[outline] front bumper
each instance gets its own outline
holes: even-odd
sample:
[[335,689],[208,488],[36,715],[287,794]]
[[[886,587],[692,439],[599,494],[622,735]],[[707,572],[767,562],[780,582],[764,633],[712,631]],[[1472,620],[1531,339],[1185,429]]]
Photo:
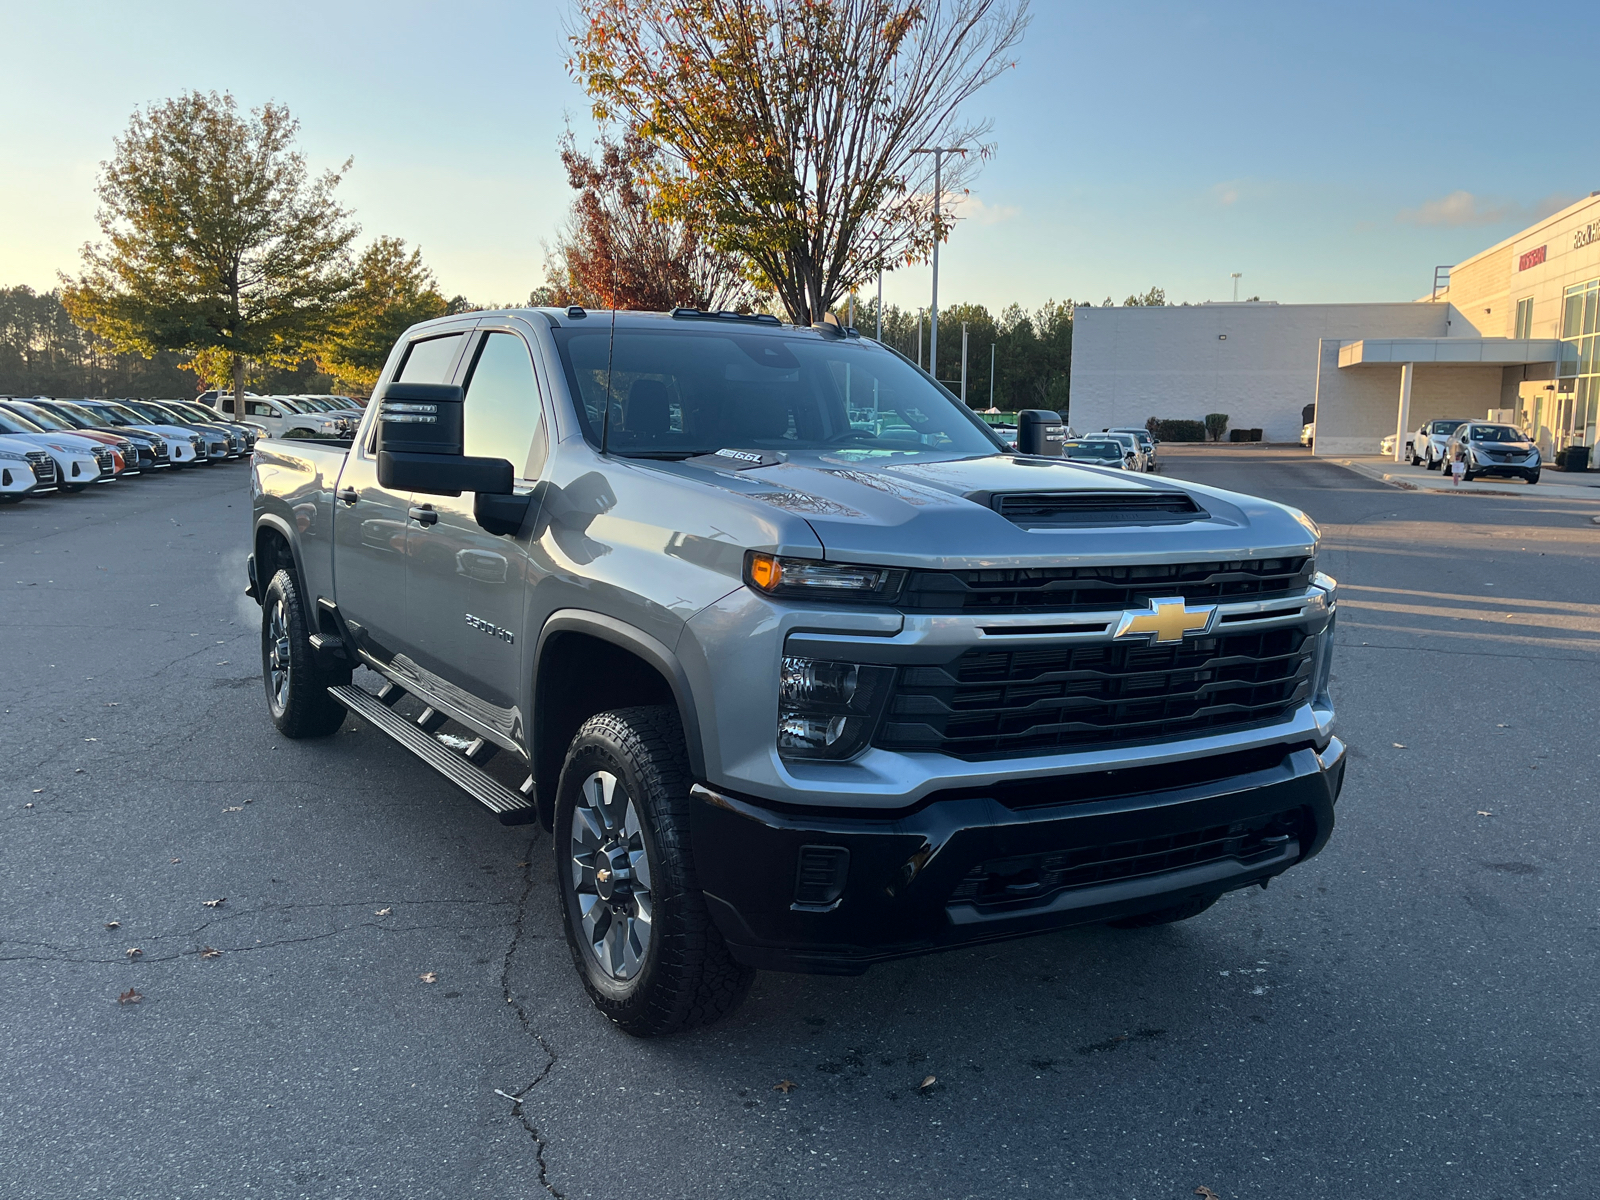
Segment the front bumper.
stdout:
[[[935,793],[911,809],[873,815],[784,807],[695,786],[690,824],[700,883],[721,933],[736,959],[756,968],[853,975],[880,961],[1128,916],[1264,882],[1320,851],[1331,832],[1345,765],[1345,746],[1333,737],[1320,752],[1307,743],[1226,758],[1244,770],[1201,782],[1207,759],[1160,774],[1124,773],[1150,789],[1121,794],[1115,779],[1038,781],[1025,798],[998,788]],[[825,905],[801,888],[802,847],[849,851],[840,896]]]
[[1492,460],[1479,460],[1472,463],[1473,476],[1501,476],[1519,478],[1527,478],[1541,470],[1542,462],[1536,457],[1531,456],[1527,459],[1510,462],[1504,462]]

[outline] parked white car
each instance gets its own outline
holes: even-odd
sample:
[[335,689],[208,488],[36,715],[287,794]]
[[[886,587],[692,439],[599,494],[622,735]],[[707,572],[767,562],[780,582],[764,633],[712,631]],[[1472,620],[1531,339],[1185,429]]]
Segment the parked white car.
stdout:
[[44,431],[14,413],[0,411],[0,434],[4,442],[46,452],[55,464],[58,474],[54,486],[63,491],[79,491],[103,477],[109,482],[115,476],[115,462],[110,445],[72,434]]
[[1304,446],[1310,448],[1314,446],[1315,434],[1316,426],[1314,421],[1303,425],[1300,435],[1300,443]]
[[[353,423],[350,416],[304,410],[300,404],[287,396],[253,396],[246,394],[243,398],[244,422],[260,426],[273,438],[337,437],[349,436]],[[229,393],[216,397],[214,404],[218,411],[231,419],[235,416],[234,397]]]
[[1466,423],[1465,419],[1440,419],[1423,423],[1413,436],[1411,465],[1423,465],[1430,470],[1438,469],[1445,460],[1445,447],[1455,430]]
[[46,473],[53,483],[55,477],[52,463],[48,461],[48,456],[37,450],[34,454],[46,458],[46,462],[40,463],[30,460],[29,453],[20,446],[0,445],[0,502],[15,502],[37,490],[41,485],[39,476],[34,469],[37,464],[40,472]]

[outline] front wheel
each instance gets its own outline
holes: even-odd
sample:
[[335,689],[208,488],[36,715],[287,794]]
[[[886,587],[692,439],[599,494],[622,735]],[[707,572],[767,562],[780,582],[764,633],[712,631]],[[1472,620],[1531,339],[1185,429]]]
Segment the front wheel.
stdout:
[[351,682],[350,668],[328,670],[318,661],[310,645],[308,629],[296,579],[286,567],[274,575],[263,598],[263,620],[261,638],[263,675],[271,718],[281,734],[294,739],[325,736],[335,732],[343,725],[346,709],[327,692],[328,687]]
[[1527,476],[1527,482],[1531,485],[1537,484],[1541,476],[1541,471],[1537,469],[1530,472]]
[[747,993],[755,973],[732,959],[709,913],[694,870],[689,835],[689,773],[681,724],[674,709],[655,705],[600,713],[584,722],[571,743],[558,784],[553,836],[558,883],[568,944],[577,970],[593,1003],[624,1031],[637,1036],[662,1035],[710,1022],[734,1010]]

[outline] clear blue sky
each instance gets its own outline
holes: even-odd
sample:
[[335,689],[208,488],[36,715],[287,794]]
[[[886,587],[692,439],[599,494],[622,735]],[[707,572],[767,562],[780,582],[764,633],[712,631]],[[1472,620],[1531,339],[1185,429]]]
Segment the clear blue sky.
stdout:
[[[1434,265],[1455,262],[1511,234],[1552,206],[1600,190],[1600,126],[1590,117],[1600,6],[1590,3],[1502,4],[1096,3],[1038,0],[1017,68],[974,101],[973,114],[993,119],[996,154],[975,183],[976,205],[942,254],[941,300],[1036,306],[1048,298],[1100,301],[1159,284],[1173,301],[1229,298],[1230,271],[1242,271],[1241,294],[1285,301],[1409,300],[1429,290]],[[543,249],[569,203],[555,148],[565,117],[587,130],[587,104],[564,70],[564,3],[281,2],[260,4],[0,0],[0,283],[49,287],[94,234],[94,175],[134,108],[190,88],[229,90],[245,105],[282,101],[303,121],[302,145],[318,169],[355,157],[343,194],[369,235],[391,234],[420,245],[446,290],[481,302],[521,300],[542,278]],[[928,273],[924,267],[891,275],[885,293],[899,304],[926,304]]]

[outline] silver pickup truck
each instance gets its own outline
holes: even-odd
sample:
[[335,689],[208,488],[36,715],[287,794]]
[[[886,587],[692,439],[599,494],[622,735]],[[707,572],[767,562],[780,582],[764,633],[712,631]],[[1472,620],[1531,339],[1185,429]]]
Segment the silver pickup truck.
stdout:
[[[1319,851],[1329,837],[1346,761],[1328,694],[1336,583],[1316,569],[1318,530],[1305,514],[1261,499],[1009,449],[948,392],[900,355],[833,323],[807,329],[726,313],[603,313],[574,308],[463,314],[411,328],[394,349],[351,442],[264,440],[254,450],[250,592],[263,606],[263,671],[271,718],[287,737],[329,735],[352,713],[414,752],[507,822],[539,820],[552,833],[557,883],[573,960],[594,1003],[629,1033],[660,1034],[723,1015],[742,999],[756,969],[856,973],[886,959],[1098,921],[1137,927],[1193,918],[1230,890],[1259,885]],[[1060,424],[1023,448],[1060,451]]]

